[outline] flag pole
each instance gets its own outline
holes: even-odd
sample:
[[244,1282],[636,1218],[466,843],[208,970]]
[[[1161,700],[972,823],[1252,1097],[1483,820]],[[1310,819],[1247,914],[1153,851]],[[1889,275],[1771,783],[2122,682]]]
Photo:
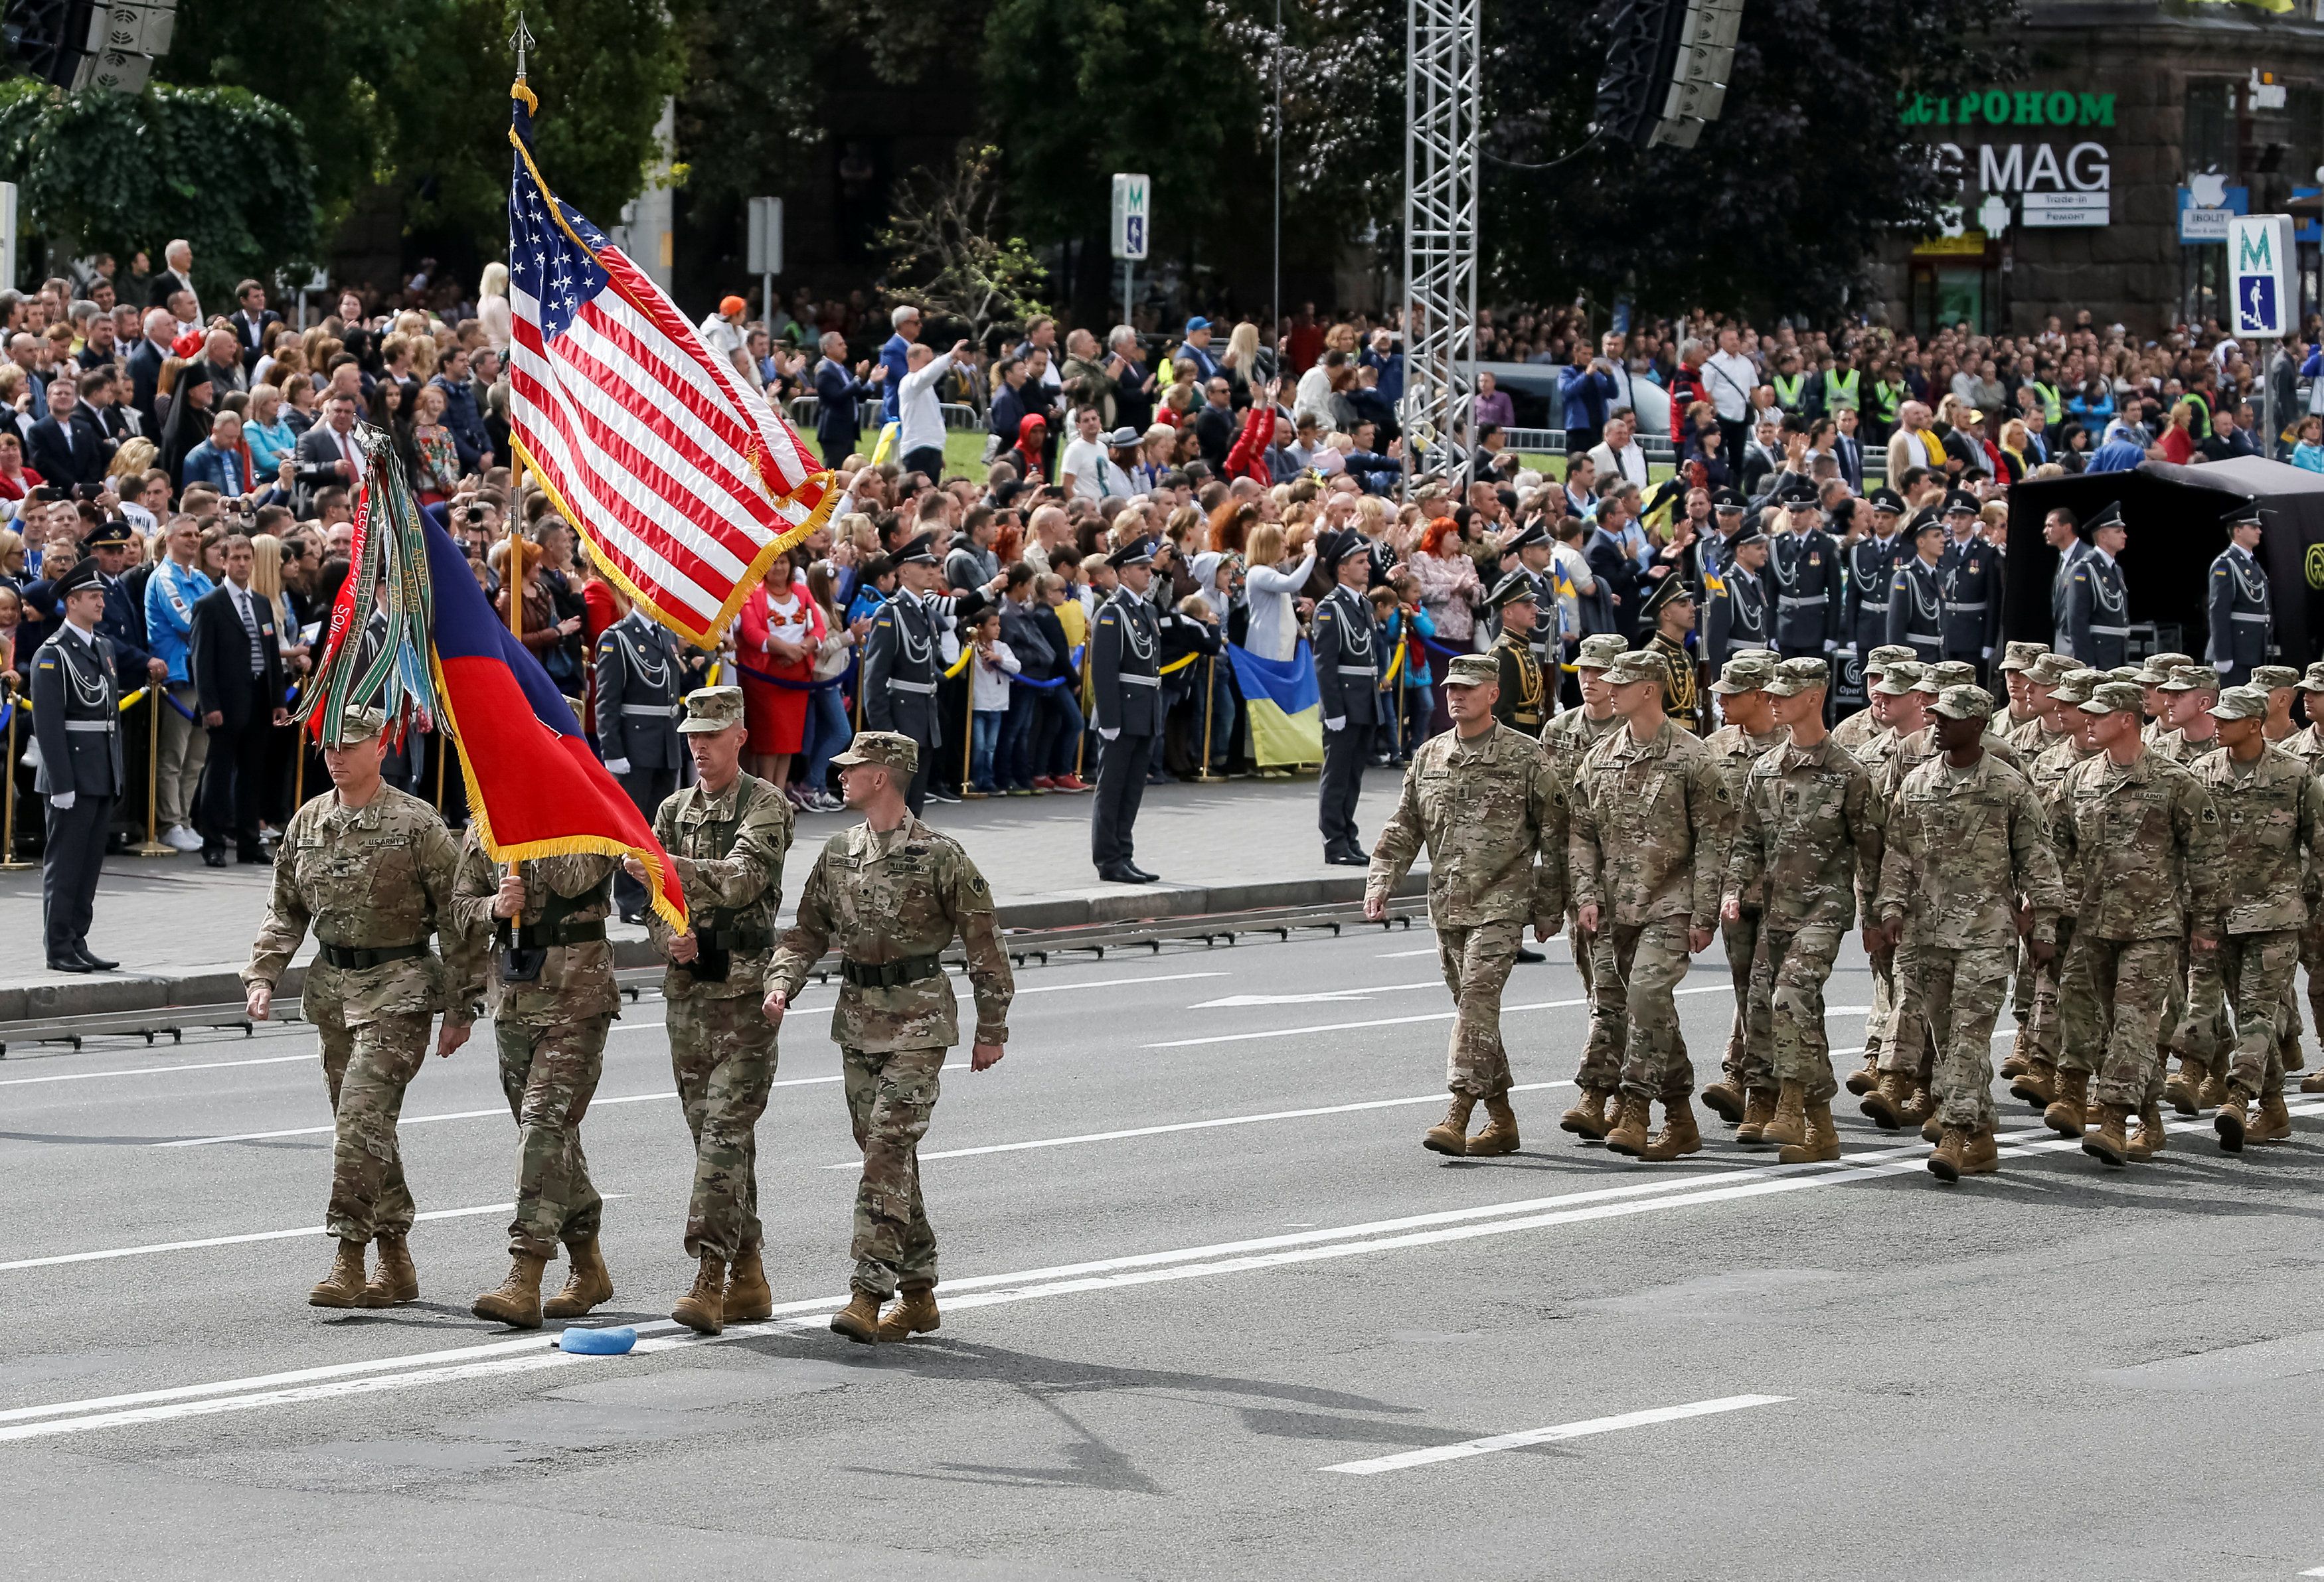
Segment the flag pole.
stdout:
[[[509,597],[508,627],[512,636],[521,639],[523,629],[523,586],[521,526],[525,514],[522,509],[524,491],[521,488],[514,492],[509,521],[508,551],[503,584]],[[523,87],[528,82],[528,51],[537,41],[527,27],[524,14],[520,10],[513,31],[508,41],[515,54],[515,83]]]

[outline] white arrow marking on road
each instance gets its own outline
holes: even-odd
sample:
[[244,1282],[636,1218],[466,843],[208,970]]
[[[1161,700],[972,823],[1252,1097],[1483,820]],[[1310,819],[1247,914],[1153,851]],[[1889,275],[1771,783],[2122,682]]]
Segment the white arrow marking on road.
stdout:
[[1721,1413],[1786,1402],[1788,1397],[1752,1394],[1713,1399],[1566,1423],[1326,1467],[1322,1470],[1362,1476],[1405,1469],[1499,1451],[1566,1440],[1628,1429]]
[[1376,985],[1340,990],[1284,995],[1237,995],[1198,1003],[1189,1009],[1242,1007],[1364,1000],[1373,994],[1443,988],[1443,980],[1437,979],[1420,982]]

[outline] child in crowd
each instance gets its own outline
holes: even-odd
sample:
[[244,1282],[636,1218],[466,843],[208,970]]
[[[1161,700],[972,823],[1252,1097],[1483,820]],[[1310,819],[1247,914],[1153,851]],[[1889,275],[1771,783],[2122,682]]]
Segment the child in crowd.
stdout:
[[971,668],[972,681],[973,740],[970,796],[989,796],[997,794],[993,773],[995,751],[1010,706],[1012,676],[1021,670],[1020,661],[1001,637],[999,612],[991,610],[969,624],[967,635],[975,651]]

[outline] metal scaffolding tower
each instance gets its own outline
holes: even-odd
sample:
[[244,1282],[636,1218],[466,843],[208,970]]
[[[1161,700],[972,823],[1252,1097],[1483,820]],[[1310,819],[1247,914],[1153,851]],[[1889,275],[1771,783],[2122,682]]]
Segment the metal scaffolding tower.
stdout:
[[[1406,437],[1406,477],[1443,468],[1439,456],[1447,444],[1469,451],[1476,379],[1476,299],[1478,266],[1480,0],[1411,0],[1408,7],[1404,270],[1406,286],[1405,386],[1400,417]],[[1425,446],[1416,458],[1412,454],[1416,437]]]

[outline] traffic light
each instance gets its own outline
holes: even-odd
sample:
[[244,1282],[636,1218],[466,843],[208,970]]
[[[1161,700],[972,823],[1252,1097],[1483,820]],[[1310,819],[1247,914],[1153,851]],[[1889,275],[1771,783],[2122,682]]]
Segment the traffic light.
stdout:
[[5,16],[0,16],[0,47],[5,47],[7,63],[22,72],[66,88],[100,87],[131,95],[142,90],[149,78],[153,60],[166,53],[173,34],[177,0],[6,0]]
[[1702,125],[1720,115],[1743,0],[1620,0],[1613,20],[1609,54],[1597,92],[1595,116],[1597,132],[1609,139],[1644,148],[1660,144],[1692,148]]

